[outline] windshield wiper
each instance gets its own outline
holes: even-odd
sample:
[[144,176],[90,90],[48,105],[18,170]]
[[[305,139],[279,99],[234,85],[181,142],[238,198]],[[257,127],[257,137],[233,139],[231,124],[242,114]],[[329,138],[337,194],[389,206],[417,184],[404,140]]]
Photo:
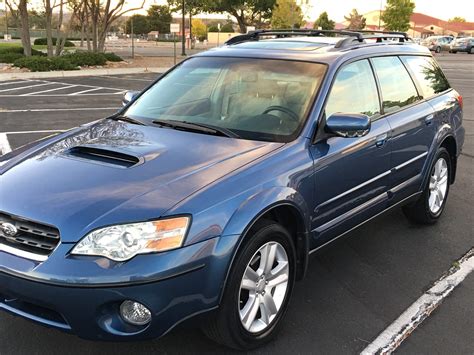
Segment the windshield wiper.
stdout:
[[120,115],[116,116],[110,117],[110,119],[123,121],[134,124],[141,125],[146,125],[145,123],[139,120],[123,115]]
[[201,132],[207,134],[223,136],[231,138],[240,138],[240,136],[232,131],[223,127],[219,127],[212,125],[201,123],[195,123],[186,121],[170,120],[154,120],[153,123],[165,127],[176,129],[192,131],[197,132]]

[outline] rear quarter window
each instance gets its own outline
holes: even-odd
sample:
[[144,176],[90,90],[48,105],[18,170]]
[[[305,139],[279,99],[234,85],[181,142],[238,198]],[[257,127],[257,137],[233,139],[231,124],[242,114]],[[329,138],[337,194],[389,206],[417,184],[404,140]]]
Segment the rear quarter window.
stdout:
[[373,63],[376,74],[379,80],[383,101],[383,107],[384,113],[389,113],[397,111],[402,108],[415,102],[420,99],[416,88],[407,70],[398,57],[394,56],[392,57],[377,57],[371,59]]
[[424,98],[428,98],[448,90],[450,86],[444,74],[433,58],[420,56],[403,56],[402,59],[418,83],[422,90]]

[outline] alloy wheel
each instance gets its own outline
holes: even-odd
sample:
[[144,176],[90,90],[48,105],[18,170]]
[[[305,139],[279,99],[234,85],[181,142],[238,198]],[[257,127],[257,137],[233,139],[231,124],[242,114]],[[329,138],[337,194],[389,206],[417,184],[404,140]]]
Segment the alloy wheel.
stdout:
[[445,159],[441,157],[436,162],[432,174],[430,178],[429,187],[429,206],[431,213],[436,214],[440,211],[443,205],[446,196],[448,185],[448,168],[447,163]]
[[257,333],[267,329],[272,322],[276,317],[282,306],[288,290],[289,282],[289,259],[286,251],[280,243],[276,242],[268,242],[259,248],[253,256],[247,266],[241,281],[238,306],[241,323],[246,330],[252,333]]

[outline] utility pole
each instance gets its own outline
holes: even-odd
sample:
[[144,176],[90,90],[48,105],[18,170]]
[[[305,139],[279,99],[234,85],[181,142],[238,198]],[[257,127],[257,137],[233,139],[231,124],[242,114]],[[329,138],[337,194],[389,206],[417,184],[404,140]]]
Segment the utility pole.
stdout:
[[378,30],[381,30],[381,22],[382,10],[382,6],[383,0],[380,1],[379,17]]
[[134,58],[134,29],[133,16],[131,16],[131,41],[132,47],[131,45],[132,54],[132,58]]
[[185,45],[186,40],[185,31],[185,0],[182,0],[182,51],[181,55],[184,56],[186,56]]

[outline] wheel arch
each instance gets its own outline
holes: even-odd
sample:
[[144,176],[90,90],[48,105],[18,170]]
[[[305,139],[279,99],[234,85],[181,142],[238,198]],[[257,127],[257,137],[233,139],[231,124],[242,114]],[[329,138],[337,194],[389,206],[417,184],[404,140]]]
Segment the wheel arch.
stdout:
[[455,181],[457,166],[457,144],[455,139],[453,135],[448,135],[444,137],[439,146],[445,148],[448,152],[450,156],[451,166],[451,175],[450,184],[453,184]]
[[[238,254],[245,242],[250,236],[257,222],[263,219],[269,219],[281,224],[288,230],[291,235],[295,246],[297,263],[296,268],[296,276],[298,281],[303,278],[307,269],[309,253],[309,215],[307,209],[306,204],[298,192],[292,189],[292,194],[288,195],[286,199],[273,201],[264,207],[260,207],[257,212],[252,214],[252,218],[248,219],[240,234],[239,240],[234,248],[219,299],[219,303],[223,296],[231,272]],[[242,216],[243,212],[236,211],[233,217],[226,227],[224,235],[235,234],[235,221],[242,222]],[[245,210],[248,215],[248,209],[252,210],[256,207],[250,207],[251,202],[247,201],[238,210]],[[258,194],[251,199],[255,201],[260,199]],[[281,194],[276,195],[281,197]]]

